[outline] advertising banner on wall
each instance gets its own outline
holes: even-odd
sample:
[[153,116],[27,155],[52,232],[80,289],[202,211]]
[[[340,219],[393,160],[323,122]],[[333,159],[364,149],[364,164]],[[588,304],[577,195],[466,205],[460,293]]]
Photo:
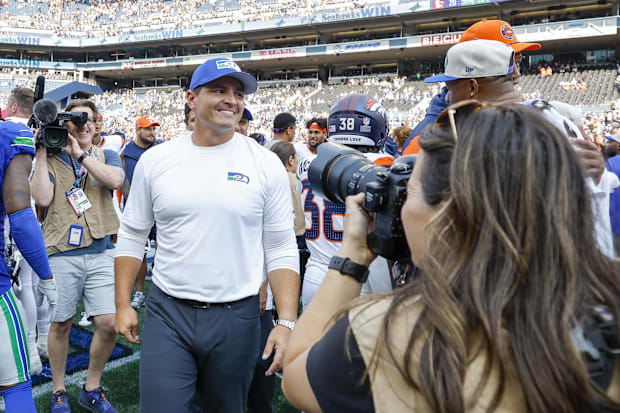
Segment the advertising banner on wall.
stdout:
[[317,24],[341,21],[367,19],[421,12],[438,9],[482,5],[497,2],[502,2],[511,0],[416,0],[396,3],[389,1],[370,7],[360,7],[342,11],[338,9],[326,10],[305,15],[276,17],[270,20],[249,22],[228,23],[223,19],[214,19],[193,27],[181,29],[159,30],[137,33],[128,33],[115,36],[84,38],[70,38],[56,37],[52,31],[43,31],[23,33],[23,29],[18,28],[5,30],[0,37],[0,44],[14,44],[40,46],[80,47],[92,47],[108,45],[172,40],[184,38],[199,37],[218,34],[237,33],[269,29],[299,26],[309,24]]
[[[368,52],[393,49],[445,46],[457,43],[463,32],[452,32],[427,35],[421,35],[392,39],[372,40],[321,45],[250,51],[246,52],[202,55],[157,59],[141,59],[118,61],[82,63],[76,64],[80,70],[109,70],[113,68],[133,69],[148,67],[183,65],[197,65],[209,58],[218,57],[228,57],[240,62],[248,60],[289,59],[298,57],[327,55],[336,56],[342,54]],[[608,17],[588,19],[573,21],[523,26],[517,26],[513,28],[519,40],[523,42],[542,42],[552,40],[570,39],[611,35],[616,35],[619,19],[613,16]],[[57,64],[53,62],[38,62],[41,67]],[[4,66],[16,65],[12,62]]]
[[491,3],[510,1],[511,0],[432,0],[432,10],[457,7],[461,7],[483,5]]
[[252,51],[250,59],[254,60],[285,59],[298,57],[302,57],[306,56],[306,47],[292,47],[290,48],[286,48]]

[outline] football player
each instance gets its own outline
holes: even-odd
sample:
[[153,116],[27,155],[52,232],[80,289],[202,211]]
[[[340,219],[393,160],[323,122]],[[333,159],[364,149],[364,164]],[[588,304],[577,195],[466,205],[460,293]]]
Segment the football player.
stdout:
[[302,161],[307,157],[318,154],[317,153],[318,146],[327,140],[327,119],[314,117],[305,123],[308,133],[307,143],[301,142],[295,144],[295,148],[297,152],[298,161]]
[[[2,196],[0,200],[0,252],[4,253],[4,218],[7,214],[10,224],[10,235],[26,260],[41,279],[38,285],[39,292],[47,297],[53,317],[57,304],[58,296],[54,279],[49,264],[42,232],[31,205],[29,176],[35,151],[33,135],[30,129],[22,123],[3,121],[0,125],[0,151]],[[17,411],[27,413],[37,412],[33,400],[26,337],[14,294],[11,288],[11,281],[5,261],[0,259],[0,345],[0,393],[3,398],[7,412]]]
[[[308,168],[317,155],[311,155],[299,161],[298,176],[300,181],[306,226],[306,243],[311,255],[307,263],[302,289],[302,305],[306,308],[326,275],[330,259],[338,252],[342,240],[343,220],[346,205],[334,203],[313,193],[308,177]],[[388,166],[392,164],[394,158],[383,151],[388,131],[388,125],[384,109],[379,102],[363,94],[351,94],[342,99],[332,108],[328,120],[328,136],[327,141],[346,145],[364,153],[368,159],[379,165]],[[387,261],[382,257],[378,257],[370,267],[369,277],[362,290],[362,294],[392,290],[392,285]]]

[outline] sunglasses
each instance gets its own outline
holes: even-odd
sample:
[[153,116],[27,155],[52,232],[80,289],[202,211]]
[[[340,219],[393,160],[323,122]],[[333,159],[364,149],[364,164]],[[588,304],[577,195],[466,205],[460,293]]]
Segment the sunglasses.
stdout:
[[463,113],[466,115],[476,112],[484,108],[498,106],[507,105],[504,103],[497,103],[483,102],[473,99],[465,100],[452,105],[441,112],[436,119],[436,124],[442,127],[450,126],[455,142],[458,141],[458,136],[455,119],[458,113]]

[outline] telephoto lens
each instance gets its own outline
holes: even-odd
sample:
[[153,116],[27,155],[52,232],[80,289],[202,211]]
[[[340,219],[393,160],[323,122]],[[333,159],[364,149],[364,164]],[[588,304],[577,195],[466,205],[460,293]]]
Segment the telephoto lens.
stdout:
[[401,260],[409,258],[410,254],[406,241],[400,217],[400,212],[406,196],[406,186],[415,163],[416,156],[405,156],[397,159],[390,168],[375,164],[362,153],[342,145],[327,142],[320,145],[318,149],[318,155],[309,166],[308,176],[313,192],[336,203],[344,203],[347,196],[362,192],[366,195],[362,206],[367,212],[374,213],[374,226],[369,229],[368,245],[374,252],[390,260]]
[[375,164],[365,157],[363,153],[343,145],[327,142],[318,146],[318,156],[311,164],[308,171],[308,177],[312,186],[313,192],[336,203],[344,203],[347,196],[356,194],[360,192],[365,192],[367,183],[376,181],[376,173],[388,172],[386,168]]

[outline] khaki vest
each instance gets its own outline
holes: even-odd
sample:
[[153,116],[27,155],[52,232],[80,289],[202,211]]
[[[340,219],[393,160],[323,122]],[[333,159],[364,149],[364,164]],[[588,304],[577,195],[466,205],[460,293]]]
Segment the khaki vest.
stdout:
[[[369,371],[369,375],[375,410],[378,413],[411,412],[433,412],[423,396],[412,388],[408,386],[396,368],[385,347],[378,355],[379,362]],[[349,316],[351,326],[366,366],[370,362],[378,338],[382,333],[381,328],[383,317],[392,301],[388,298],[368,306],[363,305],[350,311]],[[498,368],[492,368],[491,374],[481,395],[472,403],[473,394],[480,380],[486,355],[480,352],[467,369],[464,382],[465,404],[473,407],[466,409],[467,412],[476,413],[485,412],[498,385]],[[401,364],[409,337],[423,308],[419,301],[412,299],[410,303],[397,313],[390,330],[396,358]],[[514,413],[527,412],[520,383],[514,371],[506,369],[506,389],[495,413]],[[415,380],[419,373],[419,362],[423,346],[422,339],[414,344],[411,371]]]
[[[414,413],[433,412],[422,395],[408,386],[396,368],[386,349],[382,349],[378,356],[380,361],[369,370],[369,375],[375,410],[378,413],[410,412]],[[362,305],[353,309],[349,313],[350,324],[366,366],[371,360],[377,339],[382,332],[381,326],[392,299],[388,298],[369,305]],[[488,381],[480,396],[476,397],[474,393],[482,375],[485,361],[487,357],[486,353],[478,352],[466,371],[463,389],[465,396],[466,411],[470,413],[486,413],[498,385],[499,375],[497,366],[492,367]],[[412,299],[393,319],[390,336],[397,361],[402,362],[408,339],[421,313],[423,306],[417,299]],[[521,385],[514,366],[508,366],[505,373],[506,387],[495,413],[516,413],[527,412]],[[613,379],[607,391],[607,395],[616,402],[620,402],[620,363],[616,357]],[[423,344],[421,340],[414,344],[411,369],[415,381],[419,372],[419,363]],[[472,354],[476,345],[472,347]]]
[[[100,239],[116,233],[120,223],[113,206],[110,189],[87,172],[82,181],[82,187],[92,206],[81,217],[77,216],[66,198],[65,192],[71,188],[75,180],[75,174],[71,166],[55,155],[49,155],[47,159],[49,171],[55,180],[53,199],[48,208],[42,227],[48,255],[52,255],[56,253],[89,246],[96,239]],[[75,224],[84,227],[81,243],[80,247],[70,246],[68,242],[70,226]],[[93,146],[93,156],[100,162],[105,164],[104,151],[100,148]]]

